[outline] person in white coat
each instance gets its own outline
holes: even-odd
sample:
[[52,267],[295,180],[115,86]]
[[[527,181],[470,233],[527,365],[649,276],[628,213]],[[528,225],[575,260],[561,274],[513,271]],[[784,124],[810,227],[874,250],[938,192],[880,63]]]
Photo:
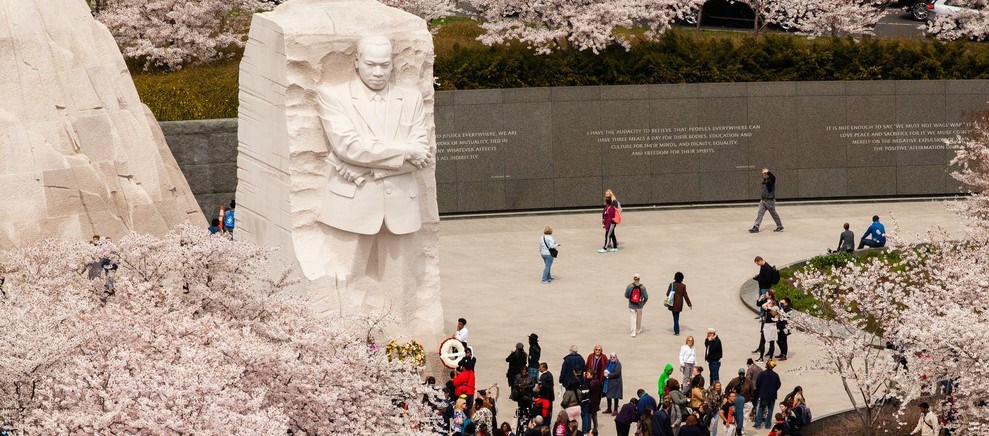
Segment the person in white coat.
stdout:
[[930,410],[930,405],[926,402],[922,402],[919,406],[921,410],[921,414],[919,418],[918,423],[914,430],[910,433],[911,435],[919,432],[921,436],[936,436],[939,434],[940,426],[937,415]]
[[694,368],[696,364],[696,353],[694,348],[695,340],[691,335],[686,338],[685,344],[681,347],[679,356],[680,368],[683,375],[683,379],[681,385],[686,392],[689,392]]

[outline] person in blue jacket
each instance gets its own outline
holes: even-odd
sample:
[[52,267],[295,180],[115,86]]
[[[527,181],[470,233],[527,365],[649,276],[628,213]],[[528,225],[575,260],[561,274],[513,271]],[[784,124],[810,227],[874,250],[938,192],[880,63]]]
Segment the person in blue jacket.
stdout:
[[860,243],[857,249],[861,249],[867,246],[875,248],[878,247],[884,247],[886,242],[886,233],[883,224],[879,222],[879,216],[873,216],[873,221],[860,240]]

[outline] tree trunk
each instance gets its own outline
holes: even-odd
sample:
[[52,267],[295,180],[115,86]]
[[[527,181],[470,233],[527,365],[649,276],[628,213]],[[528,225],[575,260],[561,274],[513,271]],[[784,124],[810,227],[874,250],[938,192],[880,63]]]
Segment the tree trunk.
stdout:
[[701,35],[701,25],[703,17],[703,6],[698,10],[696,18],[696,35],[699,36]]

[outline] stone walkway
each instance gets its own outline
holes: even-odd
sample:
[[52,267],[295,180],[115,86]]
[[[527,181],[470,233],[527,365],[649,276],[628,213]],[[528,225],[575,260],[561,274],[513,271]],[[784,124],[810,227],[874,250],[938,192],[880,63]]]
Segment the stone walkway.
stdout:
[[[725,347],[720,377],[726,385],[758,344],[758,323],[739,298],[738,287],[758,272],[752,257],[760,255],[776,266],[821,254],[837,245],[842,222],[848,222],[859,236],[877,213],[892,231],[891,212],[897,220],[902,233],[911,241],[934,225],[956,232],[958,228],[957,218],[947,210],[945,201],[926,201],[835,204],[782,204],[778,208],[786,230],[775,234],[768,213],[761,234],[748,234],[757,206],[626,210],[617,232],[621,252],[600,254],[595,251],[604,243],[599,212],[444,220],[441,225],[441,267],[445,323],[452,334],[458,317],[466,317],[477,361],[477,389],[496,383],[502,388],[498,420],[513,422],[514,404],[509,399],[505,359],[518,341],[526,344],[529,333],[539,334],[543,357],[557,381],[563,357],[574,343],[585,358],[595,344],[602,344],[605,353],[616,352],[623,363],[625,402],[641,387],[655,395],[659,371],[667,362],[676,365],[679,348],[690,334],[697,340],[698,360],[702,360],[704,332],[711,326],[717,329]],[[777,367],[783,382],[780,398],[796,385],[801,385],[816,418],[851,407],[838,378],[819,371],[801,373],[798,369],[811,363],[817,345],[798,334],[790,337],[789,359]],[[673,336],[671,315],[662,305],[662,296],[676,271],[682,271],[694,308],[681,313],[681,337]],[[629,336],[629,314],[623,290],[637,271],[652,297],[644,310],[642,334],[635,338]],[[537,247],[544,225],[552,225],[561,252],[553,268],[554,284],[540,284],[542,264]],[[601,434],[614,434],[613,418],[600,415]],[[445,374],[437,374],[438,384],[447,381]]]

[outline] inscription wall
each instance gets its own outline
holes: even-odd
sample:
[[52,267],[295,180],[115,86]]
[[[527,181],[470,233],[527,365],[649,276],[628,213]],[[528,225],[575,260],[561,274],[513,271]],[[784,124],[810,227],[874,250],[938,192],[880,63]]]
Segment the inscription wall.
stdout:
[[955,194],[960,186],[948,174],[953,153],[944,140],[969,134],[974,119],[989,110],[989,81],[870,81],[866,82],[784,82],[508,89],[437,92],[435,111],[438,165],[436,175],[440,212],[447,213],[598,206],[605,188],[613,188],[623,204],[664,204],[748,200],[758,197],[760,167],[770,167],[778,177],[780,199]]

